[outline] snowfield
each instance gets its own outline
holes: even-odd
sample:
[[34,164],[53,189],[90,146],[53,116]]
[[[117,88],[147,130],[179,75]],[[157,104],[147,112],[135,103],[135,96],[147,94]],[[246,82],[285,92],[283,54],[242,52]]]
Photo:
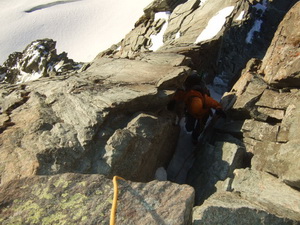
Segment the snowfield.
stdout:
[[37,39],[50,38],[57,42],[56,47],[59,53],[64,51],[68,53],[68,57],[79,62],[88,62],[94,59],[97,54],[122,40],[129,31],[134,28],[134,24],[143,14],[143,9],[153,0],[130,0],[128,1],[118,0],[24,0],[0,0],[0,15],[1,19],[0,34],[0,65],[7,59],[8,55],[16,51],[23,51],[28,44]]

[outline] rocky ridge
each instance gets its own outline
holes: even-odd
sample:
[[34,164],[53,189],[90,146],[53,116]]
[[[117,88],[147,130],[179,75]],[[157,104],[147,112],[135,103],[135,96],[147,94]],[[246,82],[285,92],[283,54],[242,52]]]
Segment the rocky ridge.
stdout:
[[[299,37],[299,3],[294,5],[295,1],[213,1],[202,2],[190,0],[184,3],[180,1],[155,1],[145,9],[145,15],[136,23],[136,27],[117,45],[100,54],[89,66],[76,73],[67,73],[20,84],[1,84],[0,172],[1,176],[0,199],[1,224],[16,223],[46,224],[57,223],[108,224],[108,217],[111,205],[107,199],[112,198],[112,183],[106,179],[118,175],[135,182],[120,181],[121,189],[117,217],[120,224],[173,224],[254,224],[296,224],[300,222],[298,164],[299,152],[297,148],[298,114]],[[222,103],[227,111],[227,118],[211,122],[195,152],[195,162],[186,180],[193,188],[164,181],[153,181],[156,169],[167,166],[174,152],[179,129],[173,125],[174,115],[166,110],[165,106],[173,90],[180,85],[193,68],[205,73],[207,81],[221,92],[230,88],[230,84],[235,83],[231,90],[223,96]],[[220,30],[206,40],[198,39],[215,15],[226,15]],[[168,26],[164,34],[164,45],[155,52],[151,52],[151,35],[156,35],[167,21]],[[169,20],[160,19],[155,22],[155,12],[170,11]],[[261,20],[261,32],[250,33],[255,24]]]
[[51,39],[43,39],[34,41],[27,46],[23,52],[16,52],[12,53],[0,68],[0,82],[13,83],[21,83],[32,80],[35,80],[41,77],[45,77],[62,75],[67,74],[78,71],[83,65],[83,63],[77,63],[67,57],[67,53],[64,52],[58,55],[55,47],[57,43]]

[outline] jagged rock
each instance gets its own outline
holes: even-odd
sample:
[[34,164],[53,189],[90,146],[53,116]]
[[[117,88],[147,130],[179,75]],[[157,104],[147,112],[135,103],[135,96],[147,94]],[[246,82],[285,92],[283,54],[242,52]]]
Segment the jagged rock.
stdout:
[[18,52],[12,53],[4,63],[2,68],[5,78],[1,80],[10,83],[22,83],[28,81],[37,79],[41,77],[61,75],[64,75],[73,71],[77,71],[82,67],[81,63],[77,63],[67,57],[67,53],[64,52],[58,55],[57,55],[55,47],[57,43],[51,39],[44,39],[40,40],[37,40],[28,45],[22,53]]
[[[269,82],[268,75],[274,75],[277,71],[295,74],[291,68],[298,68],[297,28],[289,32],[289,23],[298,18],[295,7],[280,28],[271,48],[261,64],[261,59],[265,54],[278,23],[289,8],[297,0],[275,1],[259,1],[215,0],[205,1],[191,0],[179,5],[182,1],[158,1],[148,7],[134,29],[120,42],[101,54],[92,62],[73,75],[69,71],[73,65],[61,59],[55,61],[57,71],[59,66],[65,66],[64,76],[57,76],[56,71],[47,66],[47,62],[56,52],[51,50],[48,57],[34,57],[31,53],[21,69],[28,73],[40,71],[50,77],[20,85],[1,84],[0,95],[0,170],[1,184],[32,175],[59,174],[67,172],[84,173],[100,173],[111,177],[117,173],[133,180],[147,181],[154,179],[156,168],[163,169],[169,161],[179,131],[171,125],[175,117],[164,110],[172,89],[180,87],[192,68],[204,72],[206,81],[214,84],[220,93],[229,89],[238,78],[242,69],[246,66],[241,78],[231,91],[223,97],[222,103],[226,103],[227,117],[209,125],[208,134],[196,148],[196,160],[187,180],[196,188],[196,203],[201,204],[208,198],[202,210],[200,206],[196,211],[202,213],[196,220],[213,224],[211,219],[220,223],[225,217],[232,224],[248,219],[262,224],[264,220],[274,224],[296,224],[299,220],[299,205],[287,202],[299,199],[298,128],[299,97],[297,74],[292,80],[295,85],[290,85],[290,78]],[[70,198],[51,184],[51,180],[66,179],[78,190],[78,186],[87,179],[87,186],[95,178],[100,189],[104,178],[97,175],[59,175],[51,177],[35,177],[14,181],[0,191],[5,204],[0,206],[5,211],[4,220],[14,223],[19,213],[10,218],[10,208],[23,213],[23,219],[33,223],[38,213],[44,213],[45,208],[17,200],[23,192],[18,192],[10,202],[7,193],[25,189],[23,197],[30,200],[35,190],[43,196],[41,204],[57,204],[55,200],[46,198],[54,196],[73,204],[77,199],[85,201],[87,195],[74,195],[76,199]],[[164,190],[170,183],[152,182],[141,186],[153,185],[157,199],[151,201],[152,206],[161,201],[174,204]],[[63,212],[71,215],[72,223],[81,223],[73,212],[80,211],[83,220],[93,216],[85,207],[95,204],[91,201],[84,205],[82,211],[77,207]],[[164,44],[154,53],[150,53],[154,35],[161,35],[167,24],[169,26],[164,36]],[[185,207],[180,206],[175,217],[174,224],[189,224],[190,208],[186,210],[185,222],[177,217],[183,215]],[[133,215],[140,215],[146,211],[131,210],[131,205],[126,205],[122,208],[125,213],[123,224],[131,223],[127,219]],[[22,53],[16,53],[6,62],[13,66],[23,57]],[[170,10],[170,19],[155,19],[155,13]],[[253,167],[250,173],[240,170],[235,176],[232,172],[235,168]],[[19,71],[11,69],[11,80],[5,80],[13,83]],[[218,29],[213,32],[205,33],[209,24]],[[135,223],[146,223],[142,214]],[[54,220],[46,210],[45,221]],[[86,193],[90,196],[98,193],[89,188]],[[3,66],[0,70],[0,80],[7,69]],[[138,197],[144,205],[149,196]],[[279,62],[271,72],[265,68]],[[222,25],[213,23],[219,15]],[[285,58],[286,50],[296,54]],[[165,219],[169,214],[162,210],[161,218]],[[56,214],[64,219],[64,215],[58,210]],[[291,32],[288,38],[279,35]],[[288,48],[284,47],[280,41],[286,41]],[[218,193],[231,190],[234,194]],[[159,220],[158,224],[173,222]],[[193,196],[189,194],[188,207]],[[279,55],[274,55],[280,45]],[[222,203],[214,203],[218,197]],[[72,186],[65,186],[62,192]],[[24,207],[30,207],[32,214]],[[153,209],[147,216],[153,216]],[[209,197],[217,190],[216,196]],[[101,220],[97,216],[95,224]],[[33,183],[39,184],[30,189]],[[270,177],[266,172],[275,175]],[[273,193],[278,200],[272,198]]]
[[287,218],[297,221],[300,221],[300,194],[299,192],[284,184],[285,183],[278,182],[278,179],[269,174],[261,172],[255,170],[245,169],[240,169],[235,171],[235,177],[233,181],[232,186],[235,192],[239,192],[242,198],[244,198],[252,203],[261,205],[269,212],[280,217]]
[[[254,106],[258,98],[262,95],[264,91],[267,87],[267,84],[258,76],[249,73],[245,73],[237,83],[232,89],[233,92],[236,93],[236,100],[230,111],[233,113],[233,116],[237,115],[236,117],[240,118],[244,117],[245,118],[250,118],[250,116],[256,117],[254,116],[258,116],[256,112],[257,112],[256,108]],[[263,114],[261,114],[262,120],[266,119]]]
[[[217,92],[221,93],[228,90],[240,76],[241,71],[249,60],[254,57],[262,59],[270,43],[278,25],[287,11],[297,0],[291,0],[281,3],[274,1],[269,2],[263,1],[245,1],[229,0],[223,1],[213,0],[207,1],[191,0],[184,3],[181,1],[164,1],[155,1],[145,10],[145,14],[132,31],[119,43],[120,49],[117,51],[113,50],[100,54],[112,57],[135,58],[142,52],[146,52],[150,50],[153,43],[152,37],[159,33],[162,29],[162,22],[154,21],[155,13],[159,13],[167,11],[171,12],[169,19],[164,22],[167,27],[163,35],[162,46],[154,51],[180,53],[192,58],[193,64],[193,69],[207,73],[206,80],[210,83],[214,82]],[[222,78],[222,82],[218,81]]]
[[281,87],[300,87],[299,79],[300,57],[299,51],[300,41],[300,33],[298,28],[300,25],[300,9],[300,3],[299,2],[293,6],[293,7],[285,17],[278,28],[271,45],[266,54],[263,61],[261,70],[264,75],[264,78],[269,84],[274,85]]
[[[0,224],[13,224],[17,223],[26,224],[55,224],[59,223],[72,224],[108,224],[110,216],[111,204],[113,197],[113,186],[112,182],[101,175],[62,174],[53,176],[39,176],[13,181],[6,185],[0,187]],[[149,183],[135,183],[119,180],[119,189],[116,219],[117,224],[190,224],[191,221],[194,193],[193,189],[187,185],[179,185],[168,182],[163,182],[153,181]]]
[[274,224],[279,225],[288,224],[292,225],[298,223],[290,219],[280,217],[270,213],[261,206],[257,204],[252,203],[242,198],[236,193],[224,192],[215,194],[205,201],[203,205],[194,208],[193,217],[193,224],[213,224],[211,225],[223,224],[250,225],[255,224],[259,225],[268,224]]
[[277,125],[271,125],[271,124],[258,121],[254,120],[245,120],[242,129],[244,137],[249,138],[251,138],[257,141],[258,142],[264,141],[265,142],[276,142],[276,137],[279,131],[279,128],[281,128]]
[[[174,10],[175,15],[174,16],[177,17],[177,20],[181,20],[181,22],[178,30],[178,26],[173,27],[171,23],[168,29],[168,33],[176,33],[171,30],[176,30],[180,33],[180,37],[176,39],[173,37],[174,42],[172,42],[172,45],[177,45],[187,43],[191,45],[195,44],[216,38],[216,39],[220,36],[222,28],[223,23],[219,29],[215,31],[210,30],[210,35],[204,37],[205,28],[209,26],[209,22],[219,11],[228,7],[227,17],[229,16],[233,10],[235,5],[237,4],[237,0],[217,1],[214,0],[205,2],[202,7],[201,1],[193,0],[193,1],[185,3],[185,6],[178,6],[178,10]],[[203,38],[197,39],[202,33]],[[181,15],[176,15],[179,11]],[[166,38],[166,44],[168,41]]]
[[164,38],[166,41],[169,40],[173,40],[176,38],[176,34],[179,34],[180,36],[180,33],[178,33],[181,27],[181,25],[188,15],[192,13],[193,11],[194,10],[198,8],[200,3],[200,0],[191,0],[187,2],[187,3],[179,5],[175,8],[171,15],[170,14],[169,22],[168,26],[164,34]]
[[[299,152],[292,149],[298,144],[298,138],[297,136],[299,124],[297,119],[298,117],[298,112],[297,108],[299,100],[299,90],[288,88],[283,89],[269,88],[268,86],[257,73],[260,68],[259,66],[251,69],[253,62],[249,62],[248,68],[244,70],[244,73],[232,89],[232,93],[227,95],[227,103],[232,105],[231,112],[231,117],[241,120],[241,118],[246,119],[241,128],[244,141],[247,151],[253,153],[252,165],[255,169],[268,172],[277,176],[286,183],[294,187],[299,188],[299,166],[296,160],[293,159],[299,158]],[[286,85],[285,81],[277,80],[278,86],[282,81],[282,85]],[[268,54],[263,62],[270,62]],[[283,23],[279,29],[284,31],[285,24]],[[285,64],[289,64],[289,58],[285,58]],[[297,51],[297,46],[292,50],[290,46],[291,51]],[[262,68],[267,67],[263,63]],[[274,36],[275,41],[278,37]],[[271,45],[270,49],[275,48]],[[299,8],[298,4],[294,6]],[[290,11],[293,13],[294,9]],[[225,128],[224,131],[229,130]]]
[[[112,176],[120,171],[125,178],[149,180],[151,175],[153,180],[155,171],[158,167],[165,166],[172,154],[178,133],[178,129],[174,129],[172,124],[173,116],[164,111],[170,94],[164,89],[170,89],[178,85],[187,75],[190,69],[184,65],[189,63],[185,56],[170,54],[163,54],[163,57],[145,56],[144,60],[137,60],[100,58],[94,61],[87,70],[79,74],[45,79],[20,85],[3,87],[1,95],[0,104],[5,116],[1,125],[2,132],[0,136],[1,148],[0,154],[1,166],[1,184],[15,178],[39,174],[54,174],[66,172],[100,173]],[[121,158],[116,154],[114,159],[106,152],[108,151],[127,150],[138,155],[129,157],[120,152]],[[127,171],[121,169],[131,164],[139,167],[143,173],[136,174],[128,166]],[[152,116],[135,117],[142,112],[146,112]],[[123,143],[118,144],[120,140],[129,141],[127,146]],[[154,127],[149,126],[149,122],[155,125]],[[148,149],[144,148],[148,142]],[[149,166],[143,168],[144,164]],[[114,161],[119,165],[114,165]]]
[[[219,121],[211,133],[211,137],[204,143],[197,148],[198,151],[194,166],[189,174],[189,182],[196,190],[196,204],[201,206],[196,210],[200,212],[199,223],[219,224],[221,223],[236,224],[251,215],[251,225],[255,220],[259,224],[263,224],[265,220],[272,220],[271,224],[299,224],[299,218],[299,174],[299,153],[298,149],[299,141],[297,135],[299,131],[298,112],[299,90],[292,85],[286,87],[288,79],[269,83],[266,79],[266,74],[259,74],[269,62],[267,54],[261,63],[260,58],[249,61],[240,78],[233,87],[230,92],[223,96],[222,104],[227,111],[228,118],[224,121]],[[251,167],[251,170],[236,170],[235,176],[215,176],[211,169],[212,161],[216,144],[222,142],[232,143],[245,150],[239,161],[241,168]],[[236,194],[241,193],[241,201],[247,203],[247,207],[234,209],[235,200],[227,200],[232,201],[230,206],[225,207],[223,203],[215,203],[215,199],[222,197],[224,191],[231,191]],[[284,64],[289,65],[290,57],[282,58],[279,67]],[[214,158],[214,165],[223,165],[219,158]],[[270,47],[269,51],[276,55],[276,48]],[[213,168],[216,173],[220,171],[221,166]],[[238,221],[235,221],[242,213],[246,215]],[[278,28],[282,29],[288,26],[287,22]],[[294,46],[293,52],[298,51],[298,46]],[[297,34],[293,33],[289,38],[297,37]],[[209,207],[203,202],[206,198],[207,205],[213,202]],[[226,66],[226,59],[220,65]],[[295,85],[299,82],[294,76]],[[275,8],[265,12],[269,14]],[[234,49],[233,53],[229,52],[230,57],[235,53]],[[211,195],[216,192],[216,197]],[[274,37],[274,44],[277,39]],[[237,67],[232,67],[231,71]],[[274,2],[269,4],[278,4]]]
[[169,11],[173,11],[173,10],[176,6],[181,4],[187,1],[185,0],[154,0],[153,2],[149,4],[145,9],[144,7],[144,12],[146,16],[152,14],[156,12]]
[[283,119],[280,127],[279,131],[273,134],[274,139],[276,136],[278,140],[267,142],[264,137],[264,142],[258,142],[254,148],[254,156],[252,161],[253,167],[259,170],[266,171],[276,175],[285,182],[291,186],[300,188],[299,173],[300,169],[298,161],[299,156],[299,151],[297,150],[299,143],[299,139],[297,135],[299,127],[299,123],[297,118],[299,118],[299,113],[297,109],[299,108],[298,103],[294,105],[291,104],[289,108],[286,109],[286,114]]

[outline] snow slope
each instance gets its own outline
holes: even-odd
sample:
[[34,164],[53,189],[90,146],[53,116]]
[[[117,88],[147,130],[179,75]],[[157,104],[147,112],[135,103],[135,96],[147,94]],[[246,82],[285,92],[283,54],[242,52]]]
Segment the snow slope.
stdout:
[[0,65],[7,59],[8,55],[15,51],[23,51],[28,44],[35,40],[45,38],[50,38],[57,41],[57,48],[59,53],[63,51],[67,52],[69,57],[76,61],[87,62],[92,60],[100,52],[119,42],[130,30],[134,28],[134,24],[143,13],[143,9],[153,0],[131,0],[127,1],[119,0],[24,0],[0,0],[0,16],[1,20],[0,33]]

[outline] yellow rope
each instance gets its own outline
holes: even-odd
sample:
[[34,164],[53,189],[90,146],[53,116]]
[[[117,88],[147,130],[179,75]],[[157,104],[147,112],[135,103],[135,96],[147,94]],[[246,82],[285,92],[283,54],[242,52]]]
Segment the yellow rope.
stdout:
[[110,225],[115,225],[115,218],[117,206],[118,192],[118,186],[117,179],[126,180],[121,177],[115,176],[113,178],[114,193],[112,206],[111,210],[110,221]]

